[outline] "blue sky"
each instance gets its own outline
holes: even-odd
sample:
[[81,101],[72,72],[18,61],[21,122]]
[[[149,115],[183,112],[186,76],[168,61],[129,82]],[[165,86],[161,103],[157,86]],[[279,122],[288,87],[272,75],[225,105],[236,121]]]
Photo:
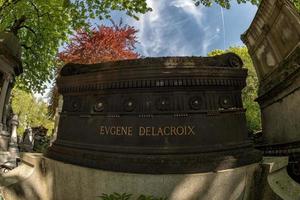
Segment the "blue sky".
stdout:
[[[144,15],[140,15],[138,21],[119,12],[112,13],[113,20],[117,22],[122,18],[124,23],[134,26],[139,31],[137,35],[139,42],[137,49],[140,54],[145,57],[149,56],[153,57],[162,56],[206,56],[209,51],[216,49],[225,49],[231,46],[238,46],[243,45],[240,39],[240,35],[247,30],[256,13],[257,7],[250,4],[238,4],[233,1],[231,9],[223,9],[216,4],[209,8],[202,6],[195,7],[192,0],[147,0],[148,5],[154,10]],[[110,21],[104,21],[103,24],[110,25]],[[95,26],[100,21],[95,21],[94,24]]]

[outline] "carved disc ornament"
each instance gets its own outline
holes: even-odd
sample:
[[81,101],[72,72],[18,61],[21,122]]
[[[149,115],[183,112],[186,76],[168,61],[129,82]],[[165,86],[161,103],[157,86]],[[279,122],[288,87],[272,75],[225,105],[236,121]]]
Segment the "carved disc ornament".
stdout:
[[202,101],[201,97],[197,96],[196,97],[192,97],[190,100],[190,106],[193,110],[197,110],[201,109]]
[[225,169],[246,165],[257,162],[261,159],[260,154],[253,149],[247,133],[245,114],[241,99],[241,91],[245,85],[247,70],[242,68],[242,63],[239,57],[232,53],[211,57],[179,57],[149,58],[111,62],[90,65],[68,64],[62,68],[58,84],[59,90],[64,99],[59,125],[57,139],[46,154],[51,158],[74,164],[107,170],[137,173],[151,173],[157,174],[206,172],[214,170]]

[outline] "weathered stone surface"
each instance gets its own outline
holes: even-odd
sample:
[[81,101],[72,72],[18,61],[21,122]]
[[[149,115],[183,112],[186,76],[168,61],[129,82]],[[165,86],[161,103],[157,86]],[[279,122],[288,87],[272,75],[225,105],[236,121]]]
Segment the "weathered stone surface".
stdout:
[[260,105],[262,113],[262,119],[263,135],[266,145],[271,145],[271,149],[274,153],[281,148],[291,153],[295,153],[300,146],[300,108],[299,104],[300,92],[299,90],[300,86],[300,17],[299,13],[289,0],[263,0],[253,21],[250,27],[242,37],[248,48],[260,80],[259,96],[257,100]]
[[[4,32],[0,32],[0,62],[2,70],[1,71],[5,70],[5,72],[6,72],[17,75],[22,74],[23,70],[21,62],[21,46],[16,36],[11,33]],[[9,66],[7,68],[6,64],[7,65]]]
[[64,103],[60,118],[57,138],[47,155],[52,158],[76,164],[108,170],[129,172],[158,174],[163,173],[183,173],[206,172],[231,168],[258,162],[261,158],[259,153],[253,149],[247,133],[245,115],[241,98],[241,91],[244,86],[247,73],[246,69],[242,69],[243,63],[237,55],[231,53],[213,57],[181,57],[149,58],[88,65],[69,64],[63,67],[58,83],[58,88],[64,99]]
[[266,80],[279,65],[299,44],[300,40],[300,20],[298,12],[289,0],[263,0],[260,5],[255,17],[250,27],[242,37],[242,39],[248,48],[261,83],[263,84],[265,78]]

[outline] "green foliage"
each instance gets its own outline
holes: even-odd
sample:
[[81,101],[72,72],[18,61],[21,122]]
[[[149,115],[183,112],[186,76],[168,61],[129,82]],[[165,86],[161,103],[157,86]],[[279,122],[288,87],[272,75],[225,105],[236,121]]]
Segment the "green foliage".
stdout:
[[[225,8],[229,9],[230,7],[231,0],[193,0],[196,6],[200,5],[201,4],[205,6],[210,6],[214,3],[216,3],[223,7],[224,8]],[[237,0],[238,4],[243,3],[249,2],[255,5],[258,5],[259,4],[261,0]]]
[[247,109],[246,114],[248,129],[255,131],[261,130],[261,118],[260,109],[258,103],[254,101],[257,97],[258,85],[258,78],[251,59],[247,49],[246,47],[231,47],[225,51],[221,50],[214,50],[207,55],[212,56],[222,54],[227,52],[231,52],[235,53],[240,56],[243,61],[244,65],[244,67],[248,69],[247,85],[243,90],[242,95],[244,106]]
[[300,10],[300,0],[291,0],[294,4],[298,10],[299,12]]
[[147,8],[146,0],[69,0],[0,0],[0,31],[7,31],[15,33],[18,37],[22,46],[22,60],[24,69],[24,73],[18,79],[18,86],[25,89],[39,92],[44,90],[45,82],[51,80],[55,76],[53,72],[56,66],[56,56],[58,52],[58,48],[68,39],[68,35],[80,28],[89,28],[88,20],[98,17],[102,19],[108,17],[111,10],[126,10],[127,14],[136,18],[137,13],[144,13],[151,9]]
[[23,134],[25,130],[28,126],[33,127],[39,126],[41,125],[48,129],[48,134],[50,134],[54,127],[54,122],[48,118],[48,107],[46,103],[41,100],[36,99],[31,93],[24,91],[20,89],[14,88],[13,92],[12,93],[12,108],[14,113],[18,114],[19,118],[19,121],[18,134]]
[[[110,194],[104,194],[104,193],[100,196],[98,197],[102,200],[132,200],[132,194],[129,194],[125,193],[121,194],[114,192],[116,193]],[[141,195],[135,200],[167,200],[167,198],[157,197],[151,196]]]

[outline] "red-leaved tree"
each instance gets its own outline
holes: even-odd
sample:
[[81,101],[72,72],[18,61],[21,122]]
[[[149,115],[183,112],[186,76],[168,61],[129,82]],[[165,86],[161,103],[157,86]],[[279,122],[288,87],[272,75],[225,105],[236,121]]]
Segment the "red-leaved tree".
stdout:
[[139,58],[139,54],[135,52],[136,36],[137,30],[130,26],[122,26],[122,24],[117,25],[113,22],[113,26],[105,26],[103,25],[88,32],[81,30],[77,31],[71,39],[71,43],[67,45],[66,49],[63,52],[59,53],[59,59],[65,63],[76,63],[89,64],[110,61],[119,60]]
[[[129,59],[134,59],[139,57],[139,54],[135,50],[135,45],[137,42],[136,36],[137,30],[130,26],[126,25],[122,25],[122,21],[117,25],[112,21],[112,26],[105,26],[103,25],[88,32],[87,31],[79,30],[71,37],[71,42],[66,46],[65,50],[58,54],[59,61],[61,61],[64,63],[73,63],[90,64],[111,61]],[[57,88],[56,83],[54,83],[50,91],[49,96],[49,113],[51,117],[54,117],[56,113],[56,109],[59,103],[59,96]],[[57,71],[61,71],[59,66]]]

